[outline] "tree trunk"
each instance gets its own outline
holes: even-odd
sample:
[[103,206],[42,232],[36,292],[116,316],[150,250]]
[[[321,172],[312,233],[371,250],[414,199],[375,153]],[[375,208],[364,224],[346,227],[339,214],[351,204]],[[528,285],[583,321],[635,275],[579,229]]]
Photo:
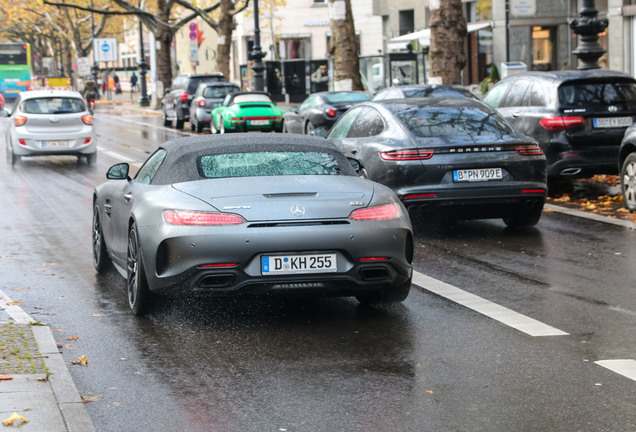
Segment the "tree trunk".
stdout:
[[351,6],[351,0],[329,0],[330,21],[332,36],[330,51],[333,55],[334,72],[334,90],[363,90],[363,86],[359,69],[359,62],[357,42]]
[[218,21],[218,39],[216,56],[217,64],[217,68],[219,72],[223,73],[226,79],[230,80],[230,51],[232,39],[232,33],[234,29],[234,18],[232,13],[234,10],[234,2],[231,0],[221,0],[220,13]]
[[[172,79],[171,47],[173,38],[173,32],[169,27],[164,24],[170,21],[170,11],[167,6],[166,0],[157,0],[157,25],[154,33],[156,41],[160,44],[156,58],[157,65],[157,80],[163,84],[164,91],[171,87]],[[163,94],[158,95],[159,99],[163,98]]]
[[429,26],[431,30],[430,45],[430,51],[431,77],[440,77],[443,84],[461,84],[461,70],[466,66],[465,45],[467,30],[466,21],[463,13],[461,0],[430,0],[431,15]]

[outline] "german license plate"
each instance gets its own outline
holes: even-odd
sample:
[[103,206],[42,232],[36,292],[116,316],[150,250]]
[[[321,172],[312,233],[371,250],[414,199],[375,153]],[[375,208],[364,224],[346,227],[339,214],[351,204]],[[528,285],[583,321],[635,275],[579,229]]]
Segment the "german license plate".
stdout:
[[301,273],[322,273],[337,272],[337,265],[336,254],[311,254],[307,255],[289,255],[261,256],[262,275],[268,275],[298,274]]
[[456,182],[466,182],[481,181],[498,180],[502,179],[502,168],[487,168],[485,169],[477,169],[455,170],[453,172],[453,180]]
[[631,125],[633,121],[632,117],[614,117],[610,118],[593,118],[593,124],[595,128],[604,128],[623,127],[627,127]]
[[56,141],[42,141],[42,146],[43,148],[48,147],[67,147],[68,145],[68,141],[64,140],[58,140]]
[[256,126],[262,126],[269,125],[269,120],[250,120],[249,123],[249,125]]

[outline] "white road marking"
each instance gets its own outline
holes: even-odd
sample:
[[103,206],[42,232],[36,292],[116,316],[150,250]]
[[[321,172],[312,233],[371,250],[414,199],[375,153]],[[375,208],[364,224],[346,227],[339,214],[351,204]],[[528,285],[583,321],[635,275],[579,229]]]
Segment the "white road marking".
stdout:
[[456,287],[420,273],[413,271],[413,283],[427,290],[457,303],[520,331],[532,336],[560,336],[569,334],[536,320],[511,310],[475,295],[462,290]]
[[615,359],[613,360],[606,360],[596,361],[595,363],[612,371],[635,381],[636,381],[636,360],[630,359]]
[[119,153],[108,150],[100,146],[97,146],[97,148],[101,153],[119,161],[128,163],[132,166],[138,169],[139,168],[141,167],[141,163],[136,161],[133,159],[127,157]]
[[30,324],[35,322],[19,305],[13,304],[10,305],[9,303],[15,303],[0,289],[0,308],[4,309],[14,321],[18,324]]

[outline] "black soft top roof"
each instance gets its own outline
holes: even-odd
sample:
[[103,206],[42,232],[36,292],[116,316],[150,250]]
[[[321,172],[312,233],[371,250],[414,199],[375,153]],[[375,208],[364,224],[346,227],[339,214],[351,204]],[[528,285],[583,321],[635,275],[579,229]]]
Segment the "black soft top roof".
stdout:
[[180,138],[168,141],[159,147],[167,150],[167,155],[153,179],[153,184],[170,184],[201,179],[195,168],[195,162],[199,157],[212,154],[270,151],[287,151],[326,152],[334,155],[341,167],[343,175],[357,175],[344,156],[336,149],[332,143],[323,138],[293,134],[238,133],[217,136],[209,135]]

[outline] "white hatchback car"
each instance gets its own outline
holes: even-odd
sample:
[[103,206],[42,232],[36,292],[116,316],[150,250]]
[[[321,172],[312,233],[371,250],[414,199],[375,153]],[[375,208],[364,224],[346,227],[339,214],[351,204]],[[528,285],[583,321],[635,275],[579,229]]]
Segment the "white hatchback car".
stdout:
[[1,114],[10,118],[5,138],[8,159],[14,164],[23,156],[56,155],[76,155],[80,161],[83,156],[90,165],[96,161],[96,136],[93,124],[93,118],[89,111],[83,98],[78,92],[63,90],[39,90],[20,93],[14,104],[10,114],[6,111]]

